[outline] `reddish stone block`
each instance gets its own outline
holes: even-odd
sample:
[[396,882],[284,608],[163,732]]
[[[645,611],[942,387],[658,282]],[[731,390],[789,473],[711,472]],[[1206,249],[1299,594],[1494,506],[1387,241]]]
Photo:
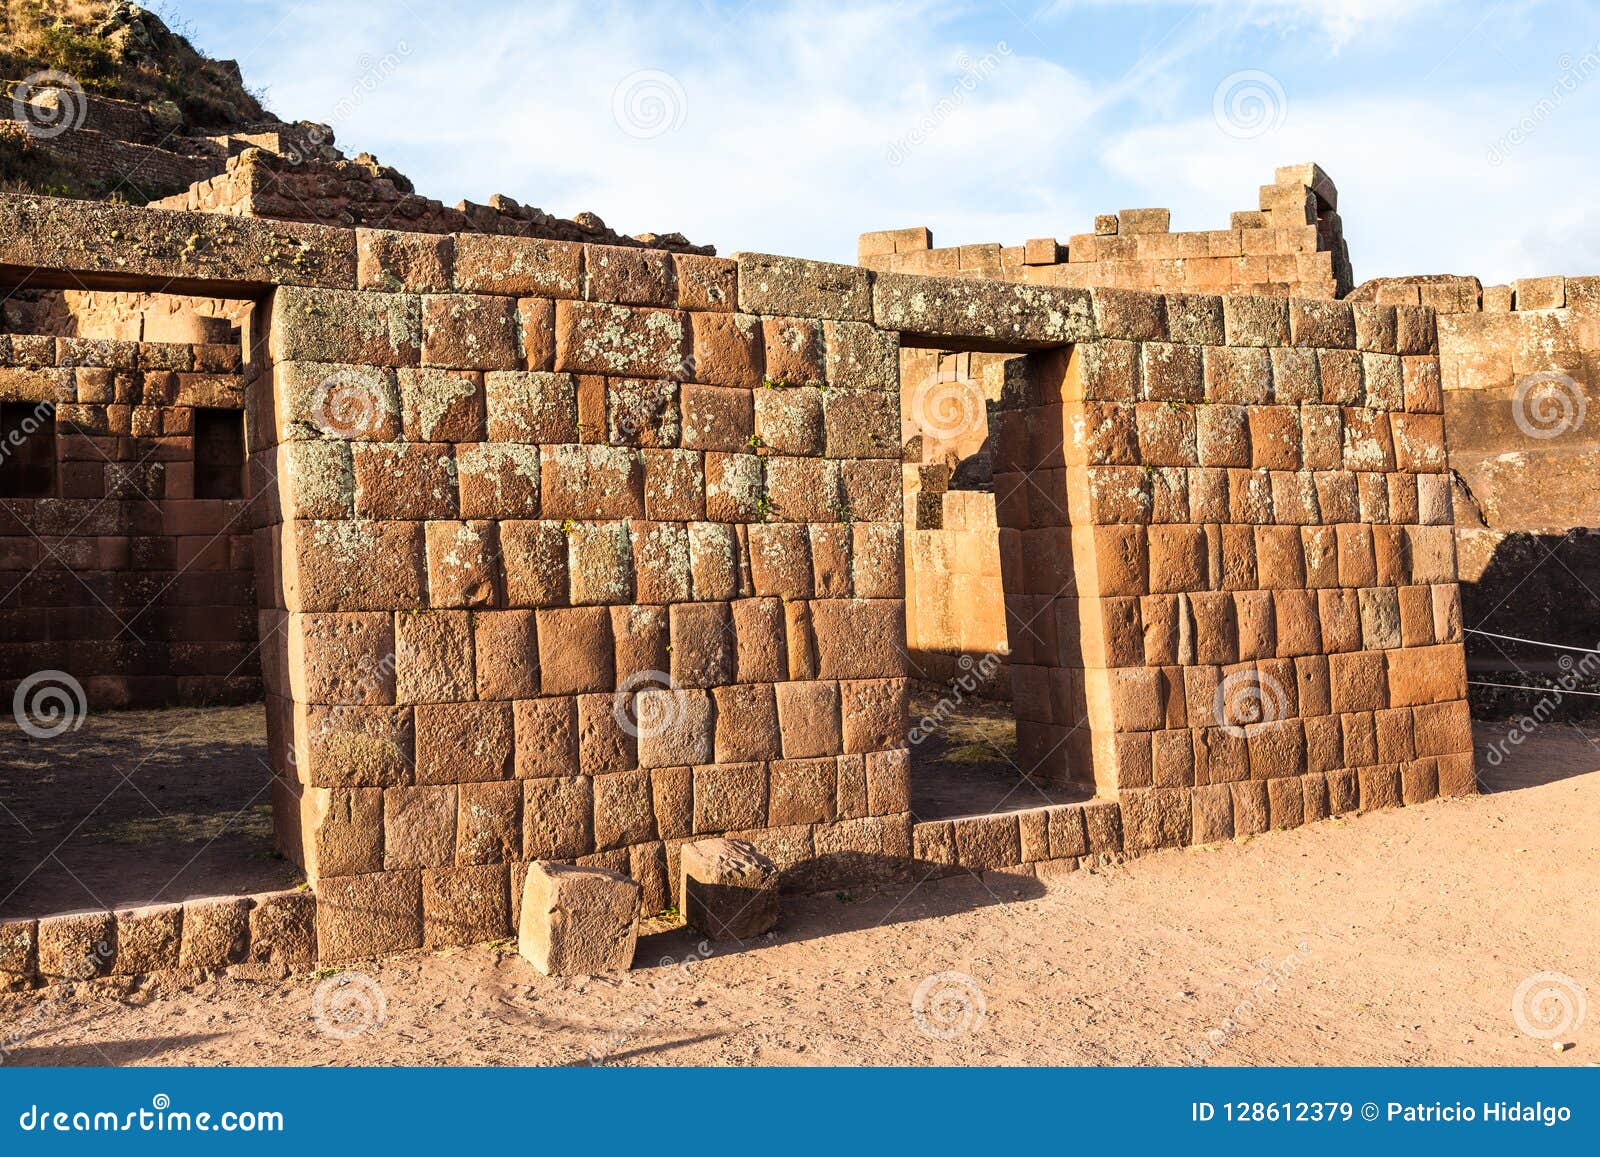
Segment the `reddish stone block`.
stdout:
[[766,486],[762,460],[751,454],[729,454],[709,451],[705,456],[706,516],[712,522],[748,523],[762,520],[767,510]]
[[594,836],[597,849],[603,850],[647,842],[656,838],[650,771],[634,770],[594,777]]
[[518,779],[555,778],[574,775],[578,767],[576,728],[576,700],[571,697],[551,697],[516,701],[514,705],[515,725],[515,773]]
[[750,576],[756,594],[777,596],[785,599],[810,598],[814,591],[810,538],[807,527],[799,522],[751,526],[749,536],[749,558]]
[[731,831],[743,831],[766,827],[768,811],[768,782],[767,765],[759,763],[698,766],[693,769],[693,834],[706,834]]
[[768,813],[770,826],[781,827],[802,824],[831,822],[836,819],[836,765],[834,759],[785,759],[774,761],[770,766],[770,799]]
[[384,790],[384,865],[386,871],[449,865],[454,862],[454,853],[458,788],[451,786],[391,787]]
[[843,750],[840,711],[840,688],[836,682],[808,680],[792,682],[781,682],[776,685],[776,701],[784,756],[791,759],[837,755]]
[[717,763],[735,763],[774,759],[781,757],[780,727],[773,687],[769,684],[734,684],[718,688],[713,692],[716,710],[715,759]]
[[456,863],[464,865],[500,864],[521,858],[523,786],[514,781],[498,782],[471,782],[460,784],[456,847]]
[[692,358],[688,314],[672,310],[618,306],[574,301],[556,302],[556,369],[566,371],[680,380],[691,378]]
[[535,371],[547,371],[553,369],[555,348],[554,301],[543,298],[520,298],[517,302],[518,311],[519,341],[523,356],[522,368]]
[[447,236],[375,229],[357,229],[357,288],[392,293],[442,293],[451,289],[454,258],[454,238]]
[[693,379],[711,384],[749,389],[762,385],[765,367],[763,333],[760,319],[749,315],[726,312],[691,314],[693,349]]
[[631,529],[636,602],[644,604],[665,604],[691,599],[691,575],[689,533],[682,523],[634,522]]
[[582,247],[576,243],[485,234],[459,234],[454,237],[455,247],[454,288],[463,292],[554,298],[577,298],[581,292]]
[[613,686],[613,641],[610,612],[605,606],[539,610],[537,625],[542,688],[545,694],[557,695],[610,690]]
[[659,447],[676,446],[680,437],[680,427],[677,382],[628,378],[609,378],[606,385],[607,439],[611,444]]
[[434,522],[426,523],[425,534],[429,581],[429,601],[433,607],[494,607],[499,600],[500,566],[497,523],[484,521],[468,522]]
[[766,376],[768,380],[788,386],[819,385],[824,379],[824,356],[821,330],[816,322],[809,319],[770,317],[763,322],[766,357]]
[[677,273],[678,299],[677,304],[680,309],[702,311],[732,311],[737,303],[737,263],[724,258],[682,253],[673,255]]
[[633,580],[632,543],[627,522],[574,523],[564,527],[568,545],[568,570],[571,600],[574,605],[621,604],[633,601]]
[[465,612],[453,611],[404,612],[396,616],[395,635],[396,698],[399,703],[439,703],[471,701],[474,688],[472,645],[469,615]]
[[820,600],[809,606],[816,641],[818,672],[822,678],[833,679],[897,678],[904,675],[905,610],[902,600]]
[[458,511],[456,481],[452,447],[445,443],[361,443],[353,448],[355,485],[355,508],[358,516],[376,520],[414,520],[455,518]]
[[510,934],[509,870],[499,862],[489,864],[430,869],[422,873],[423,947],[430,950],[485,942],[503,938]]
[[634,733],[638,728],[637,722],[626,711],[626,698],[615,693],[577,695],[578,723],[578,767],[581,774],[594,776],[635,769],[638,765],[637,747]]
[[491,370],[518,369],[522,362],[518,341],[519,322],[515,300],[507,297],[452,295],[431,295],[423,297],[422,320],[422,365],[444,368]]
[[545,517],[559,519],[606,519],[641,518],[645,517],[642,460],[638,451],[629,448],[591,445],[558,445],[542,447],[542,500]]
[[576,441],[578,434],[577,380],[570,374],[537,371],[501,370],[484,374],[488,436],[494,443],[564,443]]
[[676,304],[678,295],[676,272],[672,254],[662,250],[600,245],[584,245],[585,297],[591,301],[631,305],[649,305],[669,307]]
[[680,687],[715,687],[731,682],[734,674],[735,650],[732,615],[728,603],[677,603],[670,608],[672,679]]
[[701,454],[691,450],[667,449],[647,449],[642,452],[644,473],[644,497],[646,517],[652,520],[667,522],[691,522],[705,519],[705,496],[706,486]]
[[477,442],[483,439],[485,427],[484,397],[479,374],[472,371],[406,368],[396,371],[401,411],[401,426],[407,441],[448,443]]
[[394,643],[393,618],[388,612],[330,614],[291,614],[287,621],[287,667],[291,692],[298,702],[324,704],[392,704],[394,697]]
[[843,751],[865,753],[903,746],[907,729],[908,685],[903,678],[865,681],[847,681],[840,683]]
[[514,715],[511,703],[420,704],[415,713],[416,745],[416,782],[420,785],[460,784],[506,778],[512,773],[514,750]]
[[730,604],[736,644],[736,682],[742,683],[780,682],[789,677],[788,649],[785,634],[785,612],[783,603],[777,598],[738,599]]
[[387,871],[357,875],[325,877],[317,882],[316,935],[318,961],[330,963],[373,957],[420,947],[423,939],[422,922],[421,871]]
[[567,539],[559,523],[516,520],[507,520],[499,523],[501,558],[504,571],[506,601],[510,607],[545,607],[565,604],[568,600]]
[[826,442],[822,389],[815,387],[792,386],[784,388],[764,388],[754,392],[754,428],[758,446],[771,453],[781,455],[814,456],[823,454]]
[[684,448],[735,453],[751,451],[753,428],[752,392],[748,389],[686,383],[681,387],[682,407],[682,440]]
[[[666,607],[627,605],[611,607],[611,619],[619,686],[625,685],[629,679],[652,673],[659,675],[667,671],[670,662],[668,611]],[[656,685],[666,684],[665,676],[649,681]]]
[[527,444],[493,442],[461,445],[456,448],[456,464],[462,517],[472,519],[503,518],[534,518],[539,514],[540,456],[538,447]]
[[289,611],[343,611],[394,610],[399,607],[420,607],[426,600],[427,573],[421,522],[293,522],[282,545],[286,571],[283,575],[283,605]]
[[584,776],[524,779],[522,857],[530,860],[553,859],[570,859],[594,853],[593,806],[592,778]]

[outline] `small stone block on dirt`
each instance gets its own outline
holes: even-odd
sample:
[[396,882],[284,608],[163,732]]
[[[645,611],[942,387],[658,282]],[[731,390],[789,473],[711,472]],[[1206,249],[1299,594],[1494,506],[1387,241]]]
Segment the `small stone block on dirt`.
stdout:
[[777,923],[779,900],[779,872],[775,864],[746,841],[710,838],[685,845],[680,856],[680,891],[686,923],[715,940],[744,940],[769,932]]
[[593,975],[627,970],[631,965],[637,938],[641,889],[638,883],[620,874],[603,869],[561,865],[538,861],[530,865],[524,885],[519,927],[519,952],[543,974],[554,976]]

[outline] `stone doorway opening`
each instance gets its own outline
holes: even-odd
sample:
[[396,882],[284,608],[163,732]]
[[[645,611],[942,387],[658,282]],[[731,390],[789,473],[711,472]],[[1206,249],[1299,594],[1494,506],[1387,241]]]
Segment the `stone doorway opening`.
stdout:
[[[901,352],[901,383],[908,657],[912,680],[910,736],[914,814],[919,821],[1023,810],[1091,798],[1092,787],[1070,781],[1065,773],[1067,735],[1041,733],[1039,719],[1029,717],[1039,650],[1054,646],[1056,608],[1040,585],[1043,575],[1064,573],[1070,587],[1070,549],[1052,563],[1033,556],[1064,544],[1031,533],[1030,506],[1059,506],[1059,516],[1036,521],[1067,523],[1062,476],[1034,467],[1062,460],[1060,426],[1053,447],[1042,430],[1030,435],[1035,404],[1064,374],[1067,350],[1036,352],[907,348]],[[1027,664],[1022,702],[1015,695],[1014,666],[1019,656]]]
[[258,521],[247,474],[246,332],[253,301],[162,294],[131,284],[100,289],[13,289],[0,310],[0,659],[0,917],[26,917],[264,891],[284,886],[296,873],[274,854],[252,533]]

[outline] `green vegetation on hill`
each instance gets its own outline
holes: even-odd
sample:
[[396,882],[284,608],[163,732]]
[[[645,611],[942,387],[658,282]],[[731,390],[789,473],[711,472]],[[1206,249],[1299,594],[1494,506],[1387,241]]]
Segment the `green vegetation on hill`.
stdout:
[[69,73],[89,93],[144,104],[160,115],[172,115],[179,132],[222,129],[272,118],[245,88],[235,62],[209,60],[153,14],[125,0],[0,0],[0,77],[15,81],[45,69]]

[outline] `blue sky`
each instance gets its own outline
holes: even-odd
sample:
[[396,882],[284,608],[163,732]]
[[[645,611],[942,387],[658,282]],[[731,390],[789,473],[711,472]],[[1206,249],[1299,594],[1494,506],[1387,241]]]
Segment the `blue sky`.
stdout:
[[166,0],[153,6],[212,55],[235,58],[278,116],[331,123],[346,153],[370,151],[446,203],[500,192],[564,216],[586,208],[624,232],[677,230],[726,254],[743,249],[852,261],[859,231],[928,224],[938,245],[1067,235],[1090,230],[1094,214],[1124,207],[1170,206],[1176,230],[1225,227],[1229,210],[1250,208],[1277,164],[1317,159],[1335,180],[1357,277],[1442,272],[1478,274],[1488,283],[1549,273],[1599,273],[1600,5],[1573,0],[1459,4],[1414,0],[1009,0],[995,5],[929,2],[661,4],[243,0]]

